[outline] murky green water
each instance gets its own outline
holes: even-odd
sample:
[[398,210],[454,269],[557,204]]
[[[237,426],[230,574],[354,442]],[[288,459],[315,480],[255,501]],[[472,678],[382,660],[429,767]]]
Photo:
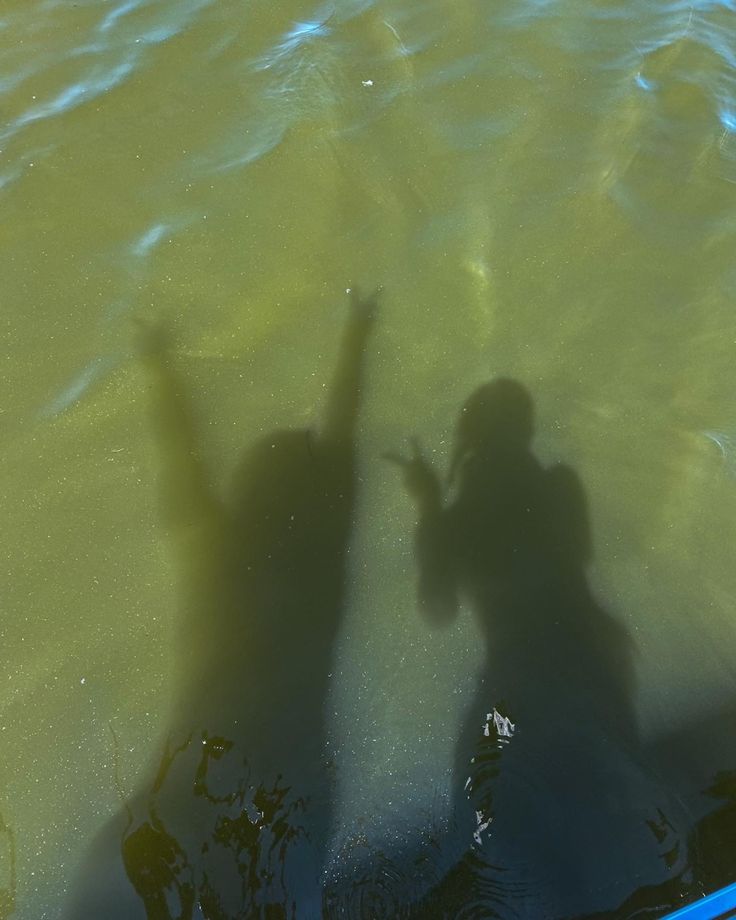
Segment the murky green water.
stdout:
[[[736,13],[731,3],[423,2],[238,3],[227,0],[5,1],[0,10],[0,250],[4,333],[2,491],[4,554],[0,720],[0,918],[146,917],[200,917],[270,916],[329,917],[572,917],[613,910],[649,884],[660,912],[736,878],[733,778],[736,767],[736,566],[736,261]],[[477,389],[497,377],[518,382],[509,391]],[[416,437],[426,462],[409,464]]]

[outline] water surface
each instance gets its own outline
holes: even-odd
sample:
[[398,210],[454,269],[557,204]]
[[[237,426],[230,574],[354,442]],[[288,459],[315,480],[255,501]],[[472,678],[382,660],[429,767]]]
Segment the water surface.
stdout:
[[[2,499],[5,527],[0,733],[0,915],[30,920],[89,916],[89,881],[115,869],[126,918],[146,915],[123,864],[123,841],[156,815],[183,852],[168,895],[186,899],[185,863],[202,902],[201,838],[236,812],[258,826],[256,791],[282,803],[292,854],[286,886],[301,916],[461,915],[461,909],[553,919],[615,910],[650,884],[662,909],[736,878],[731,851],[735,698],[736,343],[736,14],[731,3],[426,2],[235,3],[230,0],[86,0],[76,3],[7,1],[0,13],[0,233],[4,312]],[[269,532],[245,528],[253,553],[284,543],[297,493],[307,515],[284,558],[296,581],[260,559],[247,602],[229,620],[215,543],[180,535],[165,512],[168,483],[234,508],[239,470],[254,469],[249,508],[287,516]],[[437,473],[445,511],[478,499],[451,553],[465,573],[455,614],[440,625],[421,613],[416,527],[422,516],[395,461],[412,457],[412,437]],[[463,406],[485,383],[512,379],[532,409],[529,433],[511,462],[447,477],[463,443]],[[323,436],[345,364],[359,380],[339,526],[328,486],[313,491]],[[178,416],[162,407],[160,381],[141,353],[141,325],[164,330]],[[373,324],[359,356],[344,345],[352,289],[366,299],[381,285]],[[296,778],[313,797],[311,816],[279,796],[274,763],[295,750]],[[477,719],[477,752],[491,773],[478,782],[481,820],[462,793],[461,768]],[[307,609],[334,612],[312,631],[282,615],[309,581]],[[532,848],[539,814],[566,828],[558,876],[551,871],[555,832]],[[506,861],[517,873],[514,891],[486,882],[482,860]],[[555,536],[532,540],[521,507],[529,496],[534,514]],[[277,613],[257,653],[248,632],[268,609]],[[302,741],[283,738],[290,705],[305,717]],[[624,839],[642,859],[641,872],[611,857]],[[253,459],[275,433],[282,460]],[[563,614],[562,641],[551,629],[552,596]],[[312,696],[294,689],[300,659]],[[516,540],[523,566],[501,552]],[[458,905],[456,890],[472,891],[473,904]],[[261,762],[246,781],[242,758]],[[193,490],[191,456],[204,488]]]

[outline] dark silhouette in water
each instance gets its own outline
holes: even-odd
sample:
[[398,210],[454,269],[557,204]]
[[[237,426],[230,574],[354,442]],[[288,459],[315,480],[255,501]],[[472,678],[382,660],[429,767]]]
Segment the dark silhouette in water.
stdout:
[[193,738],[187,738],[177,750],[166,750],[150,793],[145,820],[134,827],[133,811],[128,807],[128,823],[122,837],[122,859],[127,877],[143,903],[149,920],[184,920],[194,917],[195,908],[208,920],[233,920],[240,917],[275,917],[298,916],[304,911],[299,892],[290,891],[286,873],[294,842],[305,840],[305,829],[299,822],[309,806],[307,799],[295,797],[280,775],[271,784],[254,784],[247,763],[230,764],[225,789],[213,789],[211,767],[229,755],[235,745],[229,739],[203,734],[194,773],[186,776],[192,782],[177,789],[175,822],[181,823],[185,811],[183,835],[189,838],[185,846],[172,834],[160,814],[159,803],[175,759],[189,750]]
[[[658,740],[652,745],[653,751],[667,767],[669,787],[677,790],[677,800],[686,805],[687,817],[684,821],[662,811],[650,825],[672,870],[666,880],[657,884],[639,886],[614,909],[585,916],[576,920],[652,920],[666,915],[736,882],[736,769],[714,770],[714,764],[733,764],[736,751],[736,711],[732,705],[705,713],[697,720]],[[711,916],[731,916],[731,911]]]
[[577,475],[565,465],[542,466],[532,452],[533,408],[529,393],[514,380],[498,379],[475,390],[461,410],[448,482],[454,494],[447,501],[440,480],[415,443],[413,457],[387,456],[404,467],[405,485],[420,514],[416,534],[420,608],[434,626],[451,622],[463,601],[473,608],[484,644],[485,662],[477,695],[469,710],[457,744],[453,785],[455,825],[465,854],[413,915],[423,917],[502,916],[557,919],[620,901],[636,879],[661,876],[657,847],[644,821],[657,811],[653,782],[642,767],[634,702],[634,648],[625,628],[598,604],[585,575],[592,553],[585,497]]
[[206,917],[308,917],[320,915],[320,878],[331,815],[331,768],[325,752],[325,706],[335,642],[344,606],[347,554],[355,505],[357,428],[366,344],[375,319],[376,295],[363,299],[354,291],[320,429],[269,433],[248,450],[236,473],[230,501],[219,500],[198,457],[195,431],[185,390],[172,365],[162,329],[144,329],[144,356],[150,373],[154,416],[161,456],[161,485],[164,517],[176,546],[184,608],[178,653],[179,689],[170,735],[172,742],[149,789],[140,793],[99,842],[117,838],[130,888],[127,894],[96,871],[94,856],[86,872],[85,892],[74,908],[71,917],[133,917],[129,891],[136,890],[149,920],[185,920],[207,904]]
[[[610,910],[575,918],[575,920],[653,920],[664,917],[683,907],[736,882],[736,770],[717,772],[711,784],[702,794],[721,803],[694,823],[683,843],[684,857],[676,872],[663,882],[638,888],[618,906]],[[656,827],[652,828],[661,839],[672,834],[673,829],[666,815],[662,813]],[[734,916],[733,910],[707,914],[715,920]]]

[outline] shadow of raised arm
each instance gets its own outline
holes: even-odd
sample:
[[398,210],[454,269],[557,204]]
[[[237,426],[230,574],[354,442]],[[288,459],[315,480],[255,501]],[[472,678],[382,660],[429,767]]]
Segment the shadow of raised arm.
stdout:
[[348,442],[353,438],[361,401],[361,388],[366,344],[376,319],[378,298],[381,292],[380,286],[373,294],[367,297],[361,296],[356,287],[349,290],[351,306],[349,318],[342,335],[337,363],[331,380],[321,433],[324,440]]
[[163,518],[166,526],[174,532],[188,528],[219,525],[223,518],[223,510],[209,483],[206,469],[199,454],[190,400],[183,381],[172,363],[169,332],[161,323],[151,324],[139,321],[138,350],[149,380],[150,406],[161,464],[159,485]]

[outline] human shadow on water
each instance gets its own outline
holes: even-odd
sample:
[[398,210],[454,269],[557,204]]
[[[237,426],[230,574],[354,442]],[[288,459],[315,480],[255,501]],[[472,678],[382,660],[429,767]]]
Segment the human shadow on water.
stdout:
[[419,574],[419,606],[428,623],[437,626],[451,624],[463,604],[473,609],[485,655],[477,691],[458,736],[452,785],[452,809],[459,859],[406,916],[422,917],[493,916],[564,918],[619,902],[637,879],[662,877],[662,857],[646,820],[656,812],[658,789],[639,742],[634,697],[634,646],[626,628],[596,601],[585,574],[593,554],[586,499],[578,476],[565,464],[544,467],[532,452],[533,404],[527,389],[512,379],[497,379],[478,388],[461,408],[447,490],[415,442],[412,456],[386,455],[403,469],[405,485],[419,510],[415,543]]
[[[320,915],[321,875],[331,815],[331,766],[326,752],[325,707],[335,641],[344,608],[347,556],[355,507],[356,477],[356,432],[361,401],[366,346],[375,320],[377,295],[362,297],[354,290],[321,425],[315,429],[277,431],[260,438],[245,455],[236,472],[229,502],[216,497],[200,459],[189,402],[160,328],[144,328],[143,338],[161,466],[163,513],[179,562],[183,612],[177,649],[178,691],[168,744],[155,777],[126,806],[96,844],[71,917],[152,918],[312,917]],[[99,863],[113,842],[118,870],[115,879]]]

